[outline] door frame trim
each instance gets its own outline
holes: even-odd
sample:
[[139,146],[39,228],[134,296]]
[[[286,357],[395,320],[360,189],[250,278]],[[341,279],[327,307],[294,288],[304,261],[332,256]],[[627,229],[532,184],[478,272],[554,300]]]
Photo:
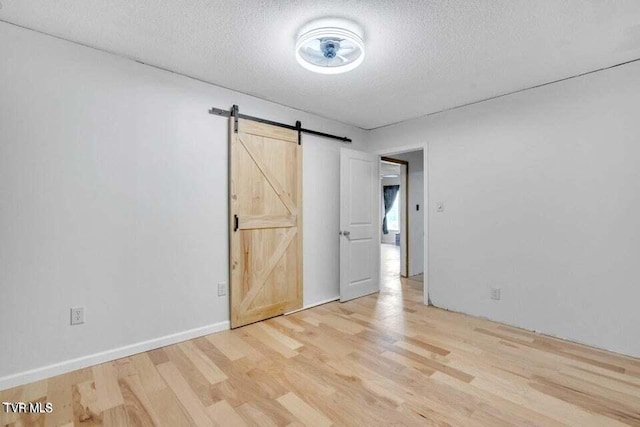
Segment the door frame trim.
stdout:
[[[429,157],[428,142],[415,144],[405,145],[393,148],[386,148],[374,151],[381,158],[387,156],[401,154],[409,152],[423,150],[424,178],[424,198],[423,202],[424,222],[424,238],[423,242],[424,248],[424,261],[423,303],[430,306],[429,289],[429,201],[429,176],[430,172],[429,163]],[[379,241],[381,238],[381,229],[379,229]],[[382,220],[379,217],[379,222]]]
[[409,255],[410,251],[409,244],[409,206],[408,202],[409,196],[409,182],[408,178],[409,172],[409,162],[404,160],[399,160],[384,156],[380,156],[380,161],[391,163],[402,165],[406,167],[404,181],[400,183],[404,186],[406,196],[402,202],[403,202],[405,208],[405,212],[404,225],[405,223],[404,232],[402,238],[402,242],[405,246],[405,267],[406,275],[399,274],[400,276],[405,278],[409,277]]

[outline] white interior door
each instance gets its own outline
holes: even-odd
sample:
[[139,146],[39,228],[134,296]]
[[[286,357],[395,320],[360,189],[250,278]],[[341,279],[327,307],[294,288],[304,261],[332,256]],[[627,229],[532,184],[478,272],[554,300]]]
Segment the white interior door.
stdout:
[[379,291],[380,251],[379,209],[380,203],[380,182],[379,159],[376,155],[349,149],[341,148],[340,193],[340,301],[345,301]]

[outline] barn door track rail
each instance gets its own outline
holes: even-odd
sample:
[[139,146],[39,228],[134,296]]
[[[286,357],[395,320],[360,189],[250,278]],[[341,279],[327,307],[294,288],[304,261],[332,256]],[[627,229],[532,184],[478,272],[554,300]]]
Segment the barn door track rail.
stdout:
[[291,125],[260,118],[239,113],[239,108],[237,105],[233,105],[230,111],[216,108],[211,108],[209,111],[210,114],[226,117],[234,117],[234,131],[238,133],[238,119],[244,119],[279,127],[290,129],[298,132],[298,144],[301,144],[301,133],[305,133],[332,139],[336,139],[346,143],[352,143],[351,139],[347,137],[339,136],[304,128],[302,128],[301,122],[297,121],[295,125]]

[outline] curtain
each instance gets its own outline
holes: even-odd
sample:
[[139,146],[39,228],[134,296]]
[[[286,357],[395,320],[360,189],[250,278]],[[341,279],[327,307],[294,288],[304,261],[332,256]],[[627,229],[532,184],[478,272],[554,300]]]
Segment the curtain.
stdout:
[[400,186],[398,185],[392,185],[388,186],[383,186],[383,194],[385,214],[383,221],[382,228],[383,234],[388,234],[387,221],[386,215],[391,209],[394,203],[398,193]]

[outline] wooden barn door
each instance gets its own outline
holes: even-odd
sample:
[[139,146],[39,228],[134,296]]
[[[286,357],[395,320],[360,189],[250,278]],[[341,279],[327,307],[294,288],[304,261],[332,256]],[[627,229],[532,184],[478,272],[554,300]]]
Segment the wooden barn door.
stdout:
[[231,282],[230,290],[231,312],[231,327],[234,328],[282,314],[302,307],[302,151],[297,131],[249,120],[238,119],[237,133],[232,119],[231,123],[230,154],[230,260]]

